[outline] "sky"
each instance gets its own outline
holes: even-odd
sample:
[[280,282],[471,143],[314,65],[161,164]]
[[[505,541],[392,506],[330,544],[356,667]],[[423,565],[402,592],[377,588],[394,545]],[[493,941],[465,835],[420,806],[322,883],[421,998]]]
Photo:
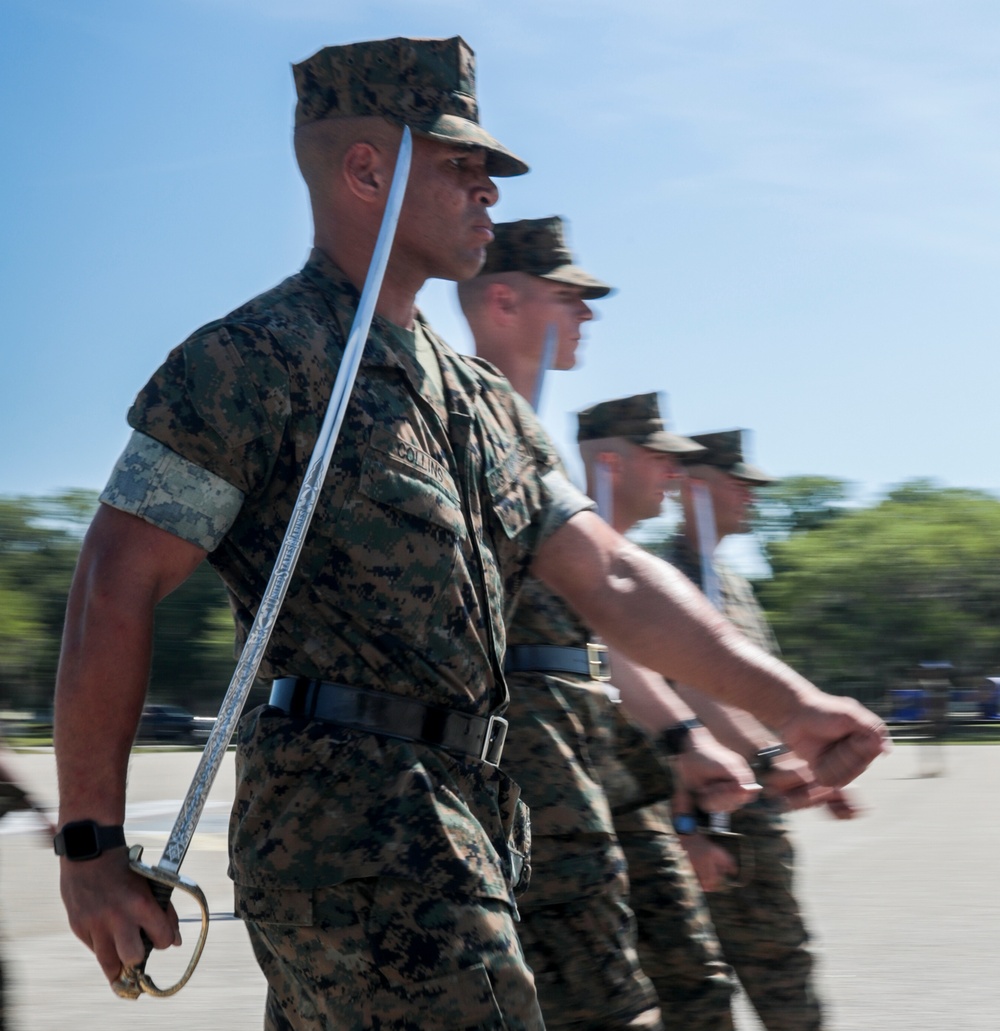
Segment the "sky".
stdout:
[[[5,373],[0,379],[0,495],[45,494],[69,488],[100,489],[129,434],[125,418],[130,402],[171,346],[302,266],[311,245],[310,211],[290,147],[294,94],[290,66],[326,45],[393,36],[463,36],[476,52],[481,122],[531,167],[530,175],[501,181],[496,221],[562,215],[579,263],[618,290],[596,304],[576,370],[548,376],[540,414],[577,477],[574,411],[607,398],[659,389],[674,429],[691,433],[738,427],[751,429],[751,458],[776,477],[811,473],[850,481],[868,498],[913,477],[1000,494],[995,429],[1000,360],[1000,6],[991,0],[848,0],[826,3],[791,0],[507,0],[503,5],[467,0],[142,0],[0,0],[0,339]],[[437,330],[460,351],[472,348],[450,284],[433,281],[418,302]]]

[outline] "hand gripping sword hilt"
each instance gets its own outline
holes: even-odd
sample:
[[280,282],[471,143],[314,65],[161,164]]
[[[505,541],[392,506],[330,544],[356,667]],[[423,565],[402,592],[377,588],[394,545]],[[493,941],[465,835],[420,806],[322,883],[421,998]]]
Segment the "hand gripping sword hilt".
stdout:
[[175,994],[185,985],[192,975],[204,949],[209,925],[209,913],[207,901],[200,887],[192,881],[182,876],[141,863],[142,845],[134,845],[129,852],[129,868],[149,880],[152,893],[162,908],[167,909],[172,891],[178,888],[192,896],[198,904],[201,915],[201,926],[199,937],[188,965],[181,977],[171,987],[159,988],[144,971],[152,950],[152,944],[144,933],[142,936],[146,952],[143,962],[134,967],[123,967],[115,981],[111,985],[113,991],[121,998],[136,999],[143,994],[161,998]]

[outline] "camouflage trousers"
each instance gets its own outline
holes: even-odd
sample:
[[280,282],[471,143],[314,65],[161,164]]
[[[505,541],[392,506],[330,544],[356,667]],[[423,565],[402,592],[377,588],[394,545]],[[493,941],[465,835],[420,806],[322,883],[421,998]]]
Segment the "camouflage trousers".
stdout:
[[669,802],[652,800],[669,798],[673,792],[673,776],[668,762],[658,754],[646,735],[612,706],[602,724],[605,744],[599,753],[602,782],[606,784],[616,834],[627,858],[630,886],[629,902],[637,922],[637,948],[641,969],[651,979],[659,1000],[664,1029],[682,1031],[733,1031],[731,1001],[736,982],[716,937],[701,887],[673,827]]
[[731,830],[744,835],[753,859],[753,870],[747,885],[706,895],[717,933],[727,960],[732,964],[764,1027],[771,1031],[819,1031],[822,1025],[821,1007],[812,982],[813,958],[807,946],[809,938],[793,893],[793,849],[783,825],[783,816],[776,804],[764,799],[731,815]]
[[[420,886],[389,877],[356,880],[312,892],[311,904],[294,922],[265,919],[267,898],[255,898],[253,918],[246,921],[255,956],[268,981],[264,1031],[543,1031],[532,975],[523,957],[510,907],[504,902],[487,899],[449,899]],[[273,900],[273,915],[285,921],[292,917],[278,892]]]
[[733,1031],[731,1003],[736,983],[715,933],[703,893],[684,850],[675,833],[626,829],[627,816],[619,828],[619,838],[626,854],[631,884],[630,903],[637,921],[639,962],[645,974],[651,979],[660,1002],[663,1025],[667,1031]]
[[[519,902],[520,918],[518,929],[528,963],[534,972],[537,992],[548,1031],[663,1031],[654,988],[639,966],[635,945],[635,919],[627,903],[628,880],[621,848],[615,840],[534,838],[532,844],[532,860],[548,879],[565,887],[559,900],[550,891],[533,897],[531,886]],[[580,872],[598,864],[609,873],[601,888],[572,888],[581,883]]]
[[548,1030],[563,1029],[643,1029],[662,1031],[655,991],[638,966],[635,944],[635,922],[627,903],[628,883],[624,855],[616,839],[605,789],[598,775],[594,756],[603,749],[603,724],[613,708],[601,684],[589,680],[580,682],[533,673],[518,673],[508,678],[512,701],[507,713],[511,727],[503,758],[504,771],[518,783],[532,814],[531,879],[526,892],[518,899],[520,935],[528,963],[534,971],[539,1000]]

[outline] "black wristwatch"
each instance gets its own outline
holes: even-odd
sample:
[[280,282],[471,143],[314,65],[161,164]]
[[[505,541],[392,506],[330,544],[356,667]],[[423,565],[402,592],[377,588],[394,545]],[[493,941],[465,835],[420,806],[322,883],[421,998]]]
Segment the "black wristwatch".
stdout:
[[675,813],[672,818],[673,827],[677,834],[686,836],[694,834],[698,832],[699,828],[697,817],[691,813]]
[[750,764],[755,773],[765,774],[771,771],[774,765],[774,760],[790,751],[790,748],[784,744],[776,744],[758,750],[755,757]]
[[668,756],[678,756],[686,750],[691,730],[704,726],[698,718],[691,718],[683,720],[661,732],[657,740]]
[[125,846],[126,842],[122,825],[110,826],[98,825],[93,819],[66,823],[53,839],[54,852],[58,856],[63,856],[72,861],[83,861],[95,859],[105,851],[113,848]]

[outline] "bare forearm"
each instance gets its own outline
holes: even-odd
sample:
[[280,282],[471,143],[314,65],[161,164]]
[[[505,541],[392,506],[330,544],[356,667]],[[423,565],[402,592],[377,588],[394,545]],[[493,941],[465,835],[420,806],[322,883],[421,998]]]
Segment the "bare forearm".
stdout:
[[704,692],[685,684],[676,684],[675,688],[678,694],[694,711],[719,742],[746,758],[751,759],[760,749],[776,742],[776,735],[747,711],[722,703]]
[[[639,663],[673,680],[692,684],[721,701],[749,710],[767,725],[779,726],[819,692],[810,683],[751,643],[711,607],[702,595],[676,570],[619,537],[597,518],[585,513],[573,518],[548,541],[535,563],[534,572],[562,596],[608,643]],[[590,561],[579,561],[584,552]]]
[[141,616],[131,599],[120,595],[110,597],[100,589],[89,586],[89,570],[80,570],[70,596],[55,696],[54,741],[60,793],[60,823],[90,817],[102,823],[121,823],[124,817],[125,781],[129,754],[144,699],[149,667],[152,630],[151,612]]
[[128,758],[144,700],[149,673],[154,610],[158,602],[187,577],[205,554],[198,549],[133,517],[101,507],[85,540],[69,597],[55,696],[54,739],[60,795],[60,823],[85,818],[113,824],[123,820]]
[[620,691],[622,705],[630,716],[650,733],[656,734],[681,721],[696,716],[693,708],[683,700],[659,674],[635,664],[619,651],[611,649],[610,654],[612,683]]

